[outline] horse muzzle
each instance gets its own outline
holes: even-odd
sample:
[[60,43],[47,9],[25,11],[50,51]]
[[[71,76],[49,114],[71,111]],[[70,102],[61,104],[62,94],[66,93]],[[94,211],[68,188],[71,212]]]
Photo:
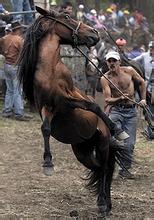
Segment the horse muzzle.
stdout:
[[98,42],[100,40],[99,36],[88,36],[87,39],[86,43],[87,47],[95,46]]
[[96,29],[92,29],[91,33],[87,36],[86,43],[88,47],[90,47],[96,45],[100,39],[100,37],[98,31]]

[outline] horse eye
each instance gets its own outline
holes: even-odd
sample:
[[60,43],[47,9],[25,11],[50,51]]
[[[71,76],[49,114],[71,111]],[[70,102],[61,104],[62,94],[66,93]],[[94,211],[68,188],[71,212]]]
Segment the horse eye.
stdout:
[[67,20],[71,18],[69,17],[71,16],[67,15],[65,17]]

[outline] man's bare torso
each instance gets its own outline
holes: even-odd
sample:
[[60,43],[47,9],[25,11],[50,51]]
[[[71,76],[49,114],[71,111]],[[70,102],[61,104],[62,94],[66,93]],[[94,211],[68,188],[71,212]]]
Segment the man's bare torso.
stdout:
[[[107,78],[115,85],[125,94],[128,94],[129,98],[133,99],[134,101],[134,83],[132,78],[131,69],[130,71],[129,67],[120,67],[120,72],[118,74],[110,72],[110,71],[106,73]],[[108,83],[111,90],[112,97],[116,97],[114,98],[121,96],[121,95],[113,85],[109,82]],[[127,103],[129,103],[129,100],[127,100]],[[125,101],[126,103],[126,100]]]

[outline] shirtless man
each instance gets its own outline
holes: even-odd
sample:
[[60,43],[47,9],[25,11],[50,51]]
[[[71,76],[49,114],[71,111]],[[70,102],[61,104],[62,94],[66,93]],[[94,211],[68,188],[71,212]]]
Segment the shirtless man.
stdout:
[[[131,158],[132,157],[135,143],[136,139],[136,135],[137,115],[136,108],[135,104],[119,93],[115,87],[106,79],[102,75],[101,83],[103,90],[105,101],[109,109],[108,113],[113,122],[115,122],[117,126],[125,131],[130,137],[123,141],[126,148]],[[125,95],[131,99],[131,100],[135,100],[134,93],[134,81],[138,82],[141,94],[141,101],[139,102],[140,106],[146,106],[146,91],[144,79],[130,66],[120,66],[120,54],[114,51],[110,51],[106,56],[106,59],[109,71],[105,73],[105,76],[117,86],[123,93]],[[129,173],[124,170],[120,170],[119,175],[123,177],[131,177]],[[126,168],[129,169],[131,168],[131,163],[125,160],[124,159],[123,163]]]

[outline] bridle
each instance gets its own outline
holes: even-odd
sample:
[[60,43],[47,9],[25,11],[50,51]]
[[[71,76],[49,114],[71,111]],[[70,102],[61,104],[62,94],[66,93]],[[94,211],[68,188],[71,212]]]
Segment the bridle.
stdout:
[[76,29],[75,29],[66,23],[50,15],[45,15],[47,16],[43,16],[45,17],[59,23],[63,25],[69,29],[72,30],[73,45],[73,47],[77,47],[78,43],[78,32],[80,27],[82,23],[80,20],[78,23]]
[[[45,15],[47,16],[43,16],[45,17],[59,23],[63,25],[69,29],[72,30],[72,36],[74,44],[73,47],[77,48],[78,52],[79,50],[81,54],[95,67],[100,74],[102,74],[102,73],[98,67],[90,60],[87,56],[78,46],[78,33],[80,26],[82,22],[79,21],[77,25],[76,29],[75,29],[64,22],[59,20],[59,19],[56,18],[51,16],[52,15]],[[104,75],[103,76],[104,78],[111,83],[118,92],[130,101],[137,105],[141,107],[139,103],[131,99],[127,96],[124,94],[123,93],[113,82]],[[145,111],[149,113],[149,111],[147,107],[143,107]]]

